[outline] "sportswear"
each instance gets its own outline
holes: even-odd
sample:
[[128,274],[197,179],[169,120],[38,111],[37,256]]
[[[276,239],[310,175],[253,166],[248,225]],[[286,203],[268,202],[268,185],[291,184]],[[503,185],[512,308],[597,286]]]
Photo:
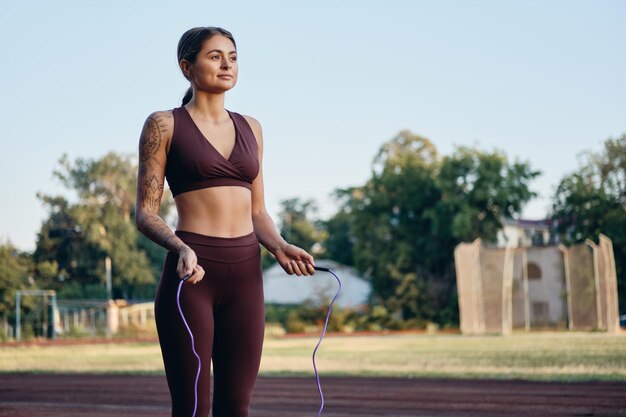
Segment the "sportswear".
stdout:
[[207,140],[193,120],[185,106],[172,109],[174,120],[174,126],[165,169],[165,176],[173,196],[190,191],[209,187],[233,185],[251,189],[252,183],[259,171],[258,146],[255,136],[247,120],[241,114],[226,110],[234,124],[235,132],[235,144],[228,160]]
[[[180,294],[180,307],[195,341],[193,345],[177,306],[177,290],[180,280],[176,270],[179,259],[178,253],[170,251],[166,254],[160,279],[155,296],[155,319],[164,367],[171,398],[171,417],[191,417],[197,404],[196,417],[207,417],[212,409],[213,417],[248,417],[253,390],[260,367],[264,337],[265,319],[263,280],[259,242],[254,231],[242,236],[232,237],[211,236],[188,231],[178,230],[174,233],[196,253],[198,262],[206,272],[205,278],[196,284],[183,283]],[[194,354],[194,345],[201,362]],[[210,378],[213,369],[213,382]]]

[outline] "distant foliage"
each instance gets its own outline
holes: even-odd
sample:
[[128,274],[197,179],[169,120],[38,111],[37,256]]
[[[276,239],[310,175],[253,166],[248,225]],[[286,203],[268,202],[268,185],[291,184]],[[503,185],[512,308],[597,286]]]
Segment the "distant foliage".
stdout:
[[[322,255],[320,243],[327,239],[327,234],[321,221],[315,219],[317,214],[318,209],[315,201],[311,200],[302,201],[298,198],[284,199],[280,202],[282,209],[278,217],[277,225],[281,236],[289,243],[298,246],[315,255]],[[262,266],[264,270],[276,263],[274,256],[266,248],[262,247]]]
[[457,243],[481,237],[487,241],[495,239],[504,215],[512,217],[520,214],[524,204],[537,194],[529,190],[529,184],[539,173],[524,162],[509,162],[505,155],[498,151],[488,152],[466,147],[458,147],[451,156],[440,156],[432,142],[425,138],[405,130],[381,147],[373,162],[371,178],[362,186],[339,189],[334,193],[342,205],[336,217],[326,222],[329,237],[338,234],[326,248],[329,258],[353,259],[355,268],[371,280],[374,294],[373,303],[382,306],[389,316],[388,325],[396,327],[421,326],[431,321],[443,326],[458,325],[458,305],[456,297],[453,251]]
[[[10,242],[0,244],[0,317],[4,320],[14,319],[15,301],[15,295],[17,290],[32,289],[33,285],[31,276],[32,272],[32,259],[30,254],[22,252],[16,249]],[[22,304],[27,311],[29,309],[34,300],[25,298]]]
[[[105,298],[105,259],[108,255],[112,261],[113,296],[119,298],[152,298],[165,251],[137,232],[134,222],[134,208],[136,192],[137,166],[133,156],[119,154],[111,152],[99,159],[78,159],[71,161],[64,154],[53,174],[66,188],[66,194],[53,196],[38,192],[38,197],[47,208],[49,215],[38,234],[37,245],[34,253],[35,277],[40,287],[58,290],[60,297]],[[160,214],[166,217],[173,203],[165,192]]]
[[558,222],[558,230],[566,244],[583,241],[588,238],[596,241],[599,233],[607,235],[613,243],[617,271],[619,304],[622,311],[626,310],[626,133],[618,138],[610,138],[605,141],[600,152],[586,152],[581,155],[578,169],[562,178],[557,188],[552,209],[552,215]]

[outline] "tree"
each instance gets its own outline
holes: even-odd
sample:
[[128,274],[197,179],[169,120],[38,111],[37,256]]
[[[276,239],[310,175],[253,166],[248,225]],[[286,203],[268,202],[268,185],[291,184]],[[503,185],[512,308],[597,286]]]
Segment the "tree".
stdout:
[[15,294],[17,290],[22,289],[32,288],[29,278],[32,268],[32,262],[30,254],[18,251],[9,241],[0,245],[0,315],[5,323],[8,321],[9,317],[13,317],[15,306]]
[[626,304],[626,266],[623,262],[626,258],[626,133],[617,139],[610,138],[605,141],[601,153],[587,152],[581,154],[579,169],[561,179],[554,196],[551,216],[556,220],[558,233],[566,244],[581,242],[588,238],[596,240],[599,234],[603,233],[612,239],[615,256],[617,275],[619,304],[623,311]]
[[524,203],[536,195],[528,189],[528,183],[540,173],[530,169],[529,164],[517,162],[510,164],[502,153],[460,147],[450,156],[440,158],[433,143],[426,138],[404,130],[381,147],[373,162],[372,176],[363,186],[336,190],[335,194],[341,202],[343,211],[349,213],[350,232],[356,269],[371,279],[374,292],[380,302],[400,319],[410,325],[422,325],[426,321],[435,321],[442,325],[458,323],[453,254],[454,247],[463,240],[472,240],[480,236],[487,239],[494,239],[503,217],[519,214]]
[[[322,254],[323,250],[322,242],[326,239],[326,231],[323,224],[320,220],[312,218],[317,212],[317,206],[314,200],[301,201],[299,198],[292,198],[281,201],[282,210],[279,214],[279,234],[289,243],[298,246],[317,255]],[[261,246],[262,264],[262,268],[266,269],[276,263],[275,257],[263,246]]]
[[354,266],[354,242],[350,230],[350,213],[344,204],[336,214],[329,219],[321,222],[327,237],[323,243],[324,247],[324,256],[345,265]]
[[[79,158],[75,161],[70,161],[65,154],[59,161],[59,166],[54,172],[54,176],[71,192],[77,197],[77,203],[70,203],[66,197],[38,194],[38,198],[47,206],[50,214],[38,236],[37,248],[35,252],[35,263],[55,260],[58,265],[57,277],[45,277],[40,273],[39,278],[53,288],[57,287],[74,296],[103,296],[105,268],[104,260],[108,255],[112,260],[112,276],[114,297],[132,298],[139,296],[150,297],[153,293],[165,250],[155,245],[137,231],[134,225],[134,204],[136,195],[137,165],[133,156],[111,152],[97,160]],[[161,205],[161,215],[167,216],[173,202],[165,200]]]
[[504,153],[497,151],[489,153],[463,146],[456,148],[454,154],[443,158],[437,178],[437,185],[441,193],[441,199],[430,214],[438,226],[438,235],[444,234],[458,241],[471,241],[479,237],[486,241],[494,242],[502,225],[503,218],[512,218],[520,213],[525,203],[537,195],[529,189],[529,183],[541,172],[532,170],[528,164],[517,161],[510,165]]
[[307,251],[320,252],[315,250],[314,245],[325,239],[325,232],[322,228],[320,222],[311,218],[317,214],[318,208],[316,202],[313,200],[302,201],[298,198],[285,199],[281,201],[282,210],[279,215],[280,223],[280,233],[282,237],[290,243],[300,247]]
[[97,247],[89,243],[81,232],[81,227],[77,221],[75,213],[76,207],[70,204],[65,197],[37,194],[38,198],[47,208],[49,214],[37,235],[37,241],[35,250],[33,254],[34,272],[38,287],[57,291],[60,297],[70,298],[75,297],[104,298],[105,292],[98,271],[98,263],[103,258]]

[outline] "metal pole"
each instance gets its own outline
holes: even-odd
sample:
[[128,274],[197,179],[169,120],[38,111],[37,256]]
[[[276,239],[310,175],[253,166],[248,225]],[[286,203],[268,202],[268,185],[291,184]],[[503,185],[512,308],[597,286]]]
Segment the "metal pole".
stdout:
[[19,291],[16,291],[16,319],[15,338],[18,342],[21,338],[21,326],[20,307],[21,295],[21,291],[17,290]]
[[523,263],[522,274],[523,285],[524,297],[524,313],[525,327],[525,331],[531,331],[530,312],[529,285],[528,276],[528,257],[527,250],[525,247],[523,250],[522,265]]
[[48,322],[49,316],[48,318],[49,313],[48,309],[49,305],[48,300],[48,295],[44,294],[42,298],[43,298],[43,315],[42,332],[42,336],[44,337],[48,337],[49,327],[49,320]]
[[51,334],[51,339],[55,340],[56,336],[56,319],[55,321],[56,316],[57,306],[56,294],[54,291],[51,296],[52,313],[51,318],[51,325],[52,329]]
[[112,291],[111,270],[111,259],[108,255],[105,260],[106,278],[106,283],[107,299],[112,299]]
[[567,295],[568,326],[569,331],[574,329],[573,311],[572,304],[572,298],[570,278],[569,254],[569,250],[562,244],[558,245],[560,251],[563,253],[564,267]]

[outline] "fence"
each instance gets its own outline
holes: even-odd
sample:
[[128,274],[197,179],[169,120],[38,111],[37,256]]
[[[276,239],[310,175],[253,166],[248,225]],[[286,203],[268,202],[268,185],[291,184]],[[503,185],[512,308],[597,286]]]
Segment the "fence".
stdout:
[[[112,336],[124,331],[153,333],[154,311],[153,301],[129,304],[124,300],[58,300],[53,310],[54,320],[50,321],[54,324],[54,335],[70,337],[91,336]],[[6,319],[3,327],[6,335],[15,334],[15,340],[23,340],[22,333],[23,328],[28,330],[24,336],[29,337],[37,337],[46,335],[31,331],[31,328],[40,327],[41,318],[34,317],[32,313],[23,318],[19,326],[14,328],[8,324]],[[52,331],[46,336],[51,337]]]
[[529,330],[543,328],[582,330],[598,329],[613,332],[620,331],[617,298],[617,283],[612,243],[608,237],[601,235],[597,244],[590,240],[570,247],[560,246],[487,248],[482,246],[480,239],[470,243],[461,243],[455,249],[455,261],[461,328],[463,334],[499,333],[508,334],[514,329]]

